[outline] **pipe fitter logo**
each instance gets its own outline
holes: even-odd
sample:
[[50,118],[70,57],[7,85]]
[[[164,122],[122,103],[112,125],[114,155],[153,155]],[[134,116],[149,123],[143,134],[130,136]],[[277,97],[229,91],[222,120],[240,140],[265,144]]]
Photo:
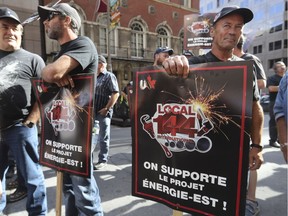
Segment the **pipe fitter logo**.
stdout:
[[211,149],[212,145],[210,138],[206,136],[214,127],[211,121],[205,115],[203,111],[200,107],[195,108],[192,104],[179,104],[174,103],[170,104],[157,104],[157,110],[152,118],[147,114],[145,114],[140,117],[140,121],[142,125],[143,130],[149,135],[151,139],[156,139],[162,148],[167,158],[173,157],[173,152],[179,152],[186,151],[191,152],[196,151],[202,153],[206,153]]
[[75,121],[73,120],[76,113],[75,108],[71,105],[69,101],[63,100],[53,100],[51,108],[46,108],[45,111],[46,117],[51,125],[52,125],[55,135],[57,136],[58,132],[61,131],[73,131],[75,128]]
[[209,31],[209,25],[206,20],[204,21],[195,22],[189,26],[187,26],[187,30],[190,32],[194,33],[197,37],[199,34],[208,33]]

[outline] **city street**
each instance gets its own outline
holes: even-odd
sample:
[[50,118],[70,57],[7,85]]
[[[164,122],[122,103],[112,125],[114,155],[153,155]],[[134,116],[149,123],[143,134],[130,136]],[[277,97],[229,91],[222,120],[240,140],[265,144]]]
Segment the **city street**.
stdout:
[[[113,125],[111,134],[112,136],[110,151],[111,157],[108,166],[103,170],[94,172],[100,191],[105,216],[172,216],[173,212],[170,208],[162,204],[131,196],[132,157],[131,132],[131,127],[120,127]],[[268,125],[269,116],[265,114],[265,121],[263,141],[264,147],[263,153],[265,161],[258,173],[257,198],[259,202],[261,210],[261,216],[287,216],[287,164],[285,164],[282,154],[278,148],[269,147]],[[44,167],[43,169],[45,174],[48,196],[49,216],[55,216],[56,182],[55,171]],[[25,208],[25,203],[26,199],[16,203],[8,204],[5,212],[10,216],[22,216],[27,215]],[[62,204],[62,215],[64,215],[64,207]],[[97,158],[97,152],[95,152],[95,158]],[[185,216],[190,214],[184,213]]]

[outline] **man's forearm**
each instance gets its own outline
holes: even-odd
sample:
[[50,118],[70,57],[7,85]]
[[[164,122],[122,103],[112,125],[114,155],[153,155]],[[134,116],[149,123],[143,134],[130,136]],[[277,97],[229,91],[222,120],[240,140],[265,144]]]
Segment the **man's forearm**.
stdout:
[[252,143],[259,144],[261,143],[262,135],[263,128],[264,118],[263,110],[259,102],[260,101],[253,101],[252,112],[252,120],[251,133],[251,137]]
[[257,84],[259,89],[264,89],[266,86],[266,80],[262,79],[258,79],[257,82]]
[[285,122],[285,118],[283,117],[279,117],[281,118],[278,118],[276,122],[278,131],[278,137],[280,144],[288,143],[287,142],[287,123]]
[[113,93],[111,96],[111,97],[105,107],[106,108],[109,110],[110,108],[114,106],[115,102],[116,103],[119,96],[119,95],[118,91],[117,93]]
[[279,86],[269,86],[268,88],[269,92],[278,92],[279,88]]
[[29,115],[28,116],[25,121],[34,123],[35,125],[37,122],[40,118],[40,110],[37,102],[35,102],[31,111]]

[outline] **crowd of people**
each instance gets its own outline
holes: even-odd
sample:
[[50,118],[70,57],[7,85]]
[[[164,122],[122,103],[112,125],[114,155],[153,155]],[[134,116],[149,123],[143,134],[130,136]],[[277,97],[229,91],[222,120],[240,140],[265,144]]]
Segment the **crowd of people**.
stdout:
[[[91,146],[91,158],[98,143],[100,149],[98,157],[98,161],[95,165],[91,162],[90,178],[63,173],[63,190],[66,216],[81,215],[89,215],[100,216],[104,215],[98,186],[92,171],[105,168],[109,159],[110,127],[113,114],[113,108],[121,94],[115,75],[107,70],[107,62],[104,56],[99,55],[93,42],[87,37],[77,35],[81,25],[81,19],[77,11],[67,3],[60,3],[53,7],[39,6],[38,11],[41,23],[43,23],[47,37],[58,42],[60,50],[51,63],[46,65],[41,57],[25,50],[21,47],[23,28],[18,16],[14,11],[6,7],[0,7],[0,63],[1,78],[6,80],[0,90],[0,130],[1,134],[0,145],[0,215],[5,215],[4,212],[7,201],[6,190],[6,175],[9,165],[9,155],[12,154],[17,167],[17,173],[24,185],[25,197],[27,196],[26,209],[29,215],[47,215],[47,195],[43,172],[39,162],[37,124],[40,118],[40,111],[32,91],[31,78],[38,77],[49,83],[53,83],[60,87],[67,86],[73,88],[75,84],[70,75],[81,73],[92,73],[97,70],[97,81],[95,95],[94,115],[100,126],[100,132],[98,136],[92,137]],[[186,51],[181,55],[174,55],[174,50],[168,47],[160,47],[155,50],[153,65],[162,67],[169,75],[187,78],[189,71],[189,64],[195,64],[209,62],[241,61],[252,59],[254,63],[253,72],[253,94],[252,109],[251,146],[249,154],[249,181],[247,190],[246,211],[245,216],[259,215],[260,210],[256,197],[257,172],[264,160],[262,154],[263,143],[262,136],[264,115],[259,101],[261,90],[265,88],[269,88],[270,100],[270,119],[269,124],[270,146],[280,148],[287,163],[287,79],[286,65],[282,62],[276,62],[274,66],[275,75],[268,77],[266,86],[266,74],[260,61],[256,56],[249,54],[243,50],[244,39],[243,26],[254,18],[251,9],[235,7],[225,7],[216,15],[210,30],[213,43],[211,51],[201,56],[196,56],[191,51]]]

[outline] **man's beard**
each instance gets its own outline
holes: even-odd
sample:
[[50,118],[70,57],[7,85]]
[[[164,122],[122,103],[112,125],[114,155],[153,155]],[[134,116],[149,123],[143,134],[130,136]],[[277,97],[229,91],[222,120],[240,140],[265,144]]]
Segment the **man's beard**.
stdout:
[[50,29],[46,30],[47,35],[50,39],[57,40],[58,40],[59,37],[60,39],[61,33],[61,29],[57,28],[56,30],[54,29]]

